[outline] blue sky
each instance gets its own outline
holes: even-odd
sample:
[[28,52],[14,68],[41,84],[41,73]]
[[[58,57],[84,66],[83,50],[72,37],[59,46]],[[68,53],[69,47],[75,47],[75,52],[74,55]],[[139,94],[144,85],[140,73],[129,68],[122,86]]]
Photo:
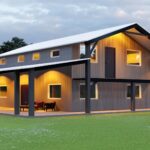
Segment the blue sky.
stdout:
[[134,0],[0,0],[0,44],[4,41],[9,40],[14,36],[17,36],[25,39],[29,43],[33,43],[52,39],[85,32],[96,30],[117,25],[125,24],[129,23],[136,22],[143,26],[150,32],[150,0],[140,0],[142,1]]

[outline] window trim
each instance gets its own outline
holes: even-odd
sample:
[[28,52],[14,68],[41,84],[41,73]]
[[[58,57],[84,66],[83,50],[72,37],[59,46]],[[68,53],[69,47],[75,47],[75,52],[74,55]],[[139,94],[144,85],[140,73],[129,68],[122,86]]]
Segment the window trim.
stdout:
[[[50,53],[50,57],[52,58],[56,58],[60,57],[60,50],[58,49],[54,49],[56,50],[51,50]],[[57,52],[55,51],[59,51],[59,56],[53,56],[53,52]]]
[[[7,93],[8,91],[8,86],[6,85],[0,85],[0,87],[7,87]],[[4,98],[4,99],[9,97],[7,96],[0,96],[0,98]]]
[[[126,49],[126,64],[127,66],[140,67],[142,66],[142,51],[140,50],[130,49]],[[132,51],[139,52],[140,56],[140,61],[139,65],[128,64],[127,59],[127,51]]]
[[[96,82],[95,87],[96,85],[95,90],[95,98],[91,98],[91,100],[98,100],[99,96],[98,98],[98,92],[99,94],[98,89],[98,84]],[[85,100],[85,98],[81,98],[80,91],[80,85],[85,85],[85,83],[80,83],[79,86],[79,96],[80,100]],[[92,84],[91,82],[90,85]]]
[[[33,61],[37,61],[40,60],[40,53],[38,52],[36,52],[32,54],[32,59]],[[35,59],[34,57],[35,56],[33,55],[38,53],[39,55],[39,59]]]
[[5,61],[6,62],[1,64],[0,62],[0,65],[6,65],[7,61],[7,59],[5,58],[0,58],[1,60],[4,59]]
[[[18,63],[21,63],[25,62],[25,55],[19,55],[18,58]],[[19,58],[20,56],[24,56],[24,61],[20,61]]]
[[[93,65],[94,64],[98,63],[98,45],[97,43],[94,49],[96,49],[96,57],[95,61],[92,62],[90,57],[90,61]],[[84,47],[84,51],[86,54],[86,48],[84,43],[80,43],[79,46],[79,55],[80,59],[84,59],[82,58],[81,57],[81,47]],[[90,46],[90,50],[94,44],[93,42]],[[85,54],[84,53],[84,55],[85,55]]]
[[[135,99],[142,99],[142,85],[140,84],[135,84],[135,86],[139,86],[139,97],[135,97]],[[128,91],[127,88],[129,88],[127,87],[132,85],[128,84],[126,86],[126,98],[128,99],[132,99],[129,97],[127,97],[128,92],[127,94]]]
[[[60,83],[50,83],[52,84],[48,84],[48,99],[53,100],[62,100],[62,84]],[[60,85],[61,87],[61,98],[58,98],[50,97],[50,86],[53,85]]]
[[[93,61],[90,62],[94,64],[98,63],[98,45],[96,44],[95,48],[92,50],[96,49],[96,57],[95,61],[91,62]],[[91,50],[91,46],[95,44],[91,44],[90,48]],[[91,58],[90,57],[90,59],[91,59]]]

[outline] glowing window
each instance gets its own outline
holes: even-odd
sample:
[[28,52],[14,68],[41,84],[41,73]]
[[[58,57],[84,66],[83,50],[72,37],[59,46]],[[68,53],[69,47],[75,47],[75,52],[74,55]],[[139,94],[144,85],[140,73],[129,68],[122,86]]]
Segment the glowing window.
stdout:
[[40,53],[33,53],[32,60],[40,60]]
[[49,98],[52,99],[50,98],[59,99],[61,98],[61,85],[59,84],[50,84],[49,87]]
[[2,65],[6,64],[6,59],[5,58],[1,58],[0,61],[0,65]]
[[4,86],[0,85],[0,98],[7,98],[7,86]]
[[[97,84],[95,84],[91,83],[91,98],[93,99],[97,99],[98,97],[98,88]],[[84,83],[80,83],[80,99],[85,99],[86,94],[85,85]]]
[[137,50],[127,50],[127,65],[141,66],[141,51]]
[[[142,97],[142,90],[141,85],[137,84],[139,85],[135,85],[135,96],[137,99],[141,99]],[[127,98],[130,98],[131,96],[131,86],[129,85],[127,85]]]
[[19,57],[18,55],[18,62],[24,62],[25,60],[25,56],[24,55],[20,55]]

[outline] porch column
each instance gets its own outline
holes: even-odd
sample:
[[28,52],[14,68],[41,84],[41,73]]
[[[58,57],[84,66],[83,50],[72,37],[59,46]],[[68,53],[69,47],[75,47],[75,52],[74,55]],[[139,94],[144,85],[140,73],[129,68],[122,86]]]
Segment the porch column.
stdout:
[[131,82],[131,111],[135,112],[133,111],[135,111],[135,83],[133,82]]
[[28,97],[29,101],[28,103],[29,105],[29,116],[34,116],[34,69],[30,69],[32,70],[29,70],[29,99]]
[[20,87],[19,89],[20,85],[20,75],[19,71],[15,71],[14,74],[14,113],[15,115],[19,115],[20,113]]
[[[90,91],[91,93],[90,87],[91,73],[91,69],[90,60],[87,60],[85,64],[85,94],[86,92],[85,99],[85,113],[88,113],[86,114],[90,113],[91,109],[91,95]],[[86,58],[90,58],[91,54],[90,56],[90,43],[85,43],[86,51]]]

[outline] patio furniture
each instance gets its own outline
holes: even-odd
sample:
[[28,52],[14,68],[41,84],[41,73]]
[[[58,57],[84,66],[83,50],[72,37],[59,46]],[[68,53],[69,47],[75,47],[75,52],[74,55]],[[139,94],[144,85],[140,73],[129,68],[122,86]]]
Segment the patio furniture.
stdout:
[[23,112],[26,107],[28,110],[29,106],[27,105],[20,105],[20,111],[23,110]]
[[35,109],[38,109],[36,110],[41,109],[43,110],[44,108],[44,102],[42,101],[35,101],[34,103]]
[[46,113],[48,109],[52,109],[52,111],[55,111],[56,103],[57,102],[47,102],[49,103],[45,103],[44,106],[44,110],[46,110]]

